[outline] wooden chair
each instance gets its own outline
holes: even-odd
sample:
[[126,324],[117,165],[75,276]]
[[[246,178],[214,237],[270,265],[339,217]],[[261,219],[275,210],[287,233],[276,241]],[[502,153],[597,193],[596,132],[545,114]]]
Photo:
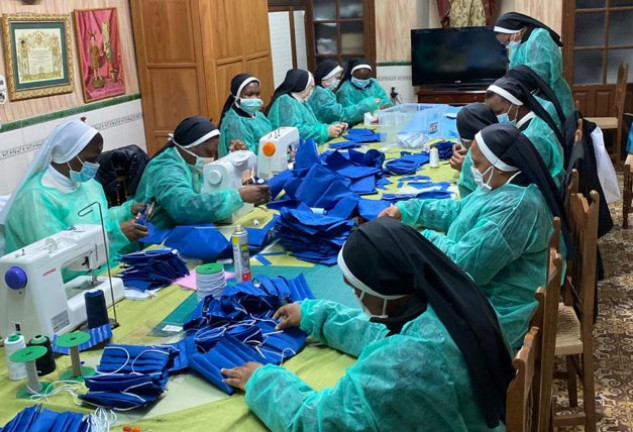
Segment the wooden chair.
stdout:
[[[599,117],[587,118],[587,120],[594,122],[604,131],[609,130],[615,131],[615,144],[612,150],[611,157],[616,169],[620,169],[622,149],[622,139],[625,113],[624,111],[625,107],[626,91],[629,67],[628,63],[621,62],[618,71],[615,95],[615,117]],[[629,116],[632,114],[625,114]]]
[[533,413],[533,402],[535,398],[533,391],[533,383],[535,375],[535,364],[539,353],[540,345],[540,330],[536,327],[532,327],[525,337],[523,346],[516,355],[513,361],[513,365],[516,370],[516,374],[508,387],[506,403],[506,432],[527,432],[532,429]]
[[633,182],[631,170],[631,165],[625,163],[623,171],[623,193],[622,216],[622,228],[627,230],[628,226],[628,218],[633,208],[632,204],[633,198]]
[[563,285],[564,303],[559,303],[555,356],[566,356],[566,370],[561,373],[555,373],[556,377],[567,378],[570,406],[577,406],[576,374],[580,376],[583,387],[583,413],[563,416],[555,416],[554,421],[555,426],[566,426],[584,423],[586,432],[595,432],[596,415],[595,403],[593,345],[593,319],[596,272],[599,193],[591,191],[592,205],[588,204],[587,199],[580,193],[571,194],[567,207],[569,224],[576,247],[576,259],[568,261],[567,274]]

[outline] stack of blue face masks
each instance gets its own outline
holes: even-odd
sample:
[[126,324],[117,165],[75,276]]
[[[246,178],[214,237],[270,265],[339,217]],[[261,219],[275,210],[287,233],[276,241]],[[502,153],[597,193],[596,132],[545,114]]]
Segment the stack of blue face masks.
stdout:
[[380,142],[380,134],[376,133],[372,129],[354,128],[347,131],[343,138],[356,143],[363,143]]
[[134,288],[143,291],[150,289],[162,288],[171,284],[177,279],[190,274],[185,263],[178,256],[177,251],[169,249],[157,249],[131,253],[126,255],[121,258],[122,268],[122,276],[125,286],[129,288]]
[[167,381],[170,364],[178,355],[178,351],[175,347],[168,345],[145,346],[123,345],[111,344],[105,347],[100,362],[97,368],[97,375],[85,378],[85,384],[89,392],[80,396],[81,399],[95,406],[125,410],[147,406],[157,400],[164,391]]
[[[78,346],[78,350],[81,352],[92,348],[112,338],[112,329],[110,323],[107,323],[102,326],[96,327],[88,330],[90,337],[88,341]],[[56,342],[60,335],[54,334],[52,341],[52,351],[58,354],[69,355],[70,353],[70,348],[62,347],[58,346]]]
[[430,161],[430,157],[428,153],[424,152],[413,154],[403,151],[400,158],[389,161],[385,165],[385,169],[389,172],[395,175],[400,175],[413,174],[422,167],[422,166]]
[[332,265],[336,263],[338,253],[351,231],[355,223],[344,218],[329,216],[306,211],[282,209],[280,218],[278,234],[279,242],[285,249],[298,258],[306,261],[328,265]]
[[52,431],[75,432],[88,432],[90,429],[90,422],[88,418],[84,419],[84,415],[80,413],[68,412],[57,412],[42,408],[41,405],[35,405],[26,408],[19,412],[4,428],[0,428],[0,432]]

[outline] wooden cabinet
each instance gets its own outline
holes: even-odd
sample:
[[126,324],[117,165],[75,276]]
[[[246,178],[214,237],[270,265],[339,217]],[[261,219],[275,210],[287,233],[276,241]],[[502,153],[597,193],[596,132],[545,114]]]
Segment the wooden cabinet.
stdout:
[[457,89],[453,90],[448,89],[442,90],[421,87],[418,92],[418,103],[437,103],[455,105],[464,105],[475,102],[483,102],[486,90],[485,86],[484,88],[473,90],[465,90],[461,91]]
[[269,100],[273,91],[273,84],[267,0],[131,0],[131,10],[148,152],[152,154],[164,144],[168,136],[182,119],[194,115],[208,116],[218,123],[223,104],[230,92],[230,80],[236,74],[248,72],[259,77],[262,83],[262,99]]

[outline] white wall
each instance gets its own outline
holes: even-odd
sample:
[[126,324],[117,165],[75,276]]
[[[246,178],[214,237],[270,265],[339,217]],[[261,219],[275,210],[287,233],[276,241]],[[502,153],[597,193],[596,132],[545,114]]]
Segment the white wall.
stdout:
[[109,150],[131,144],[136,144],[145,149],[145,137],[143,125],[143,117],[140,99],[99,109],[30,126],[5,132],[0,131],[0,194],[10,194],[16,186],[48,134],[58,125],[67,121],[85,116],[88,123],[99,129],[104,138],[104,150]]

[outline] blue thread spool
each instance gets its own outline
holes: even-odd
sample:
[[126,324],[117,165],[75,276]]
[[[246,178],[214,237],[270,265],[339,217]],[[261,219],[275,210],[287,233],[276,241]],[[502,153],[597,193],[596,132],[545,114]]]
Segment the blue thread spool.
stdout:
[[85,292],[85,300],[87,316],[87,323],[89,329],[97,328],[109,323],[107,309],[104,292],[99,289]]

